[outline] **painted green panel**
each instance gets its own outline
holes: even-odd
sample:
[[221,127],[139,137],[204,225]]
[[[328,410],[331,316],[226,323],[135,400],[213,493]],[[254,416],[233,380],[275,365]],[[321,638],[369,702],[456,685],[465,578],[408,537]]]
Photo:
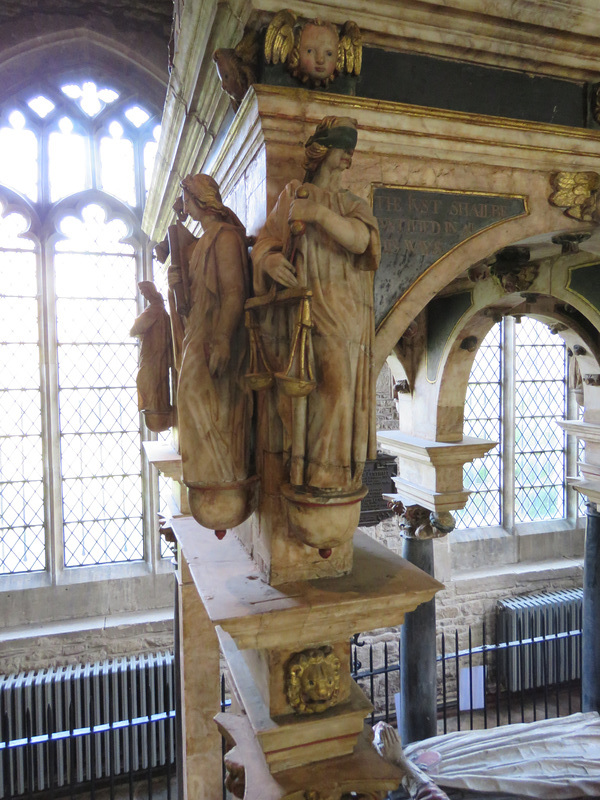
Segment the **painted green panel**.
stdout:
[[472,293],[469,291],[441,297],[433,300],[427,305],[427,379],[433,383],[436,379],[437,373],[444,349],[459,320],[472,304]]
[[594,264],[570,269],[570,275],[567,288],[584,299],[598,311],[600,312],[600,264]]
[[392,187],[376,186],[373,195],[373,208],[380,227],[382,250],[381,263],[374,280],[375,304],[375,322],[378,327],[405,293],[430,267],[460,244],[483,230],[528,213],[525,200],[522,196],[498,196],[479,193],[462,193],[404,187]]

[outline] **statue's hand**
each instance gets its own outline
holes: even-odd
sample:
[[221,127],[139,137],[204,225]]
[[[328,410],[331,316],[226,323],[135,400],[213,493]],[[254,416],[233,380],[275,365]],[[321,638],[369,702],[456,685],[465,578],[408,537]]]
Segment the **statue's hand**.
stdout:
[[297,198],[291,201],[289,212],[288,221],[290,222],[298,220],[307,223],[312,223],[319,222],[321,217],[322,205],[310,199],[305,199]]
[[226,338],[220,337],[211,343],[209,361],[209,373],[214,377],[221,377],[227,368],[230,360],[230,341]]
[[291,288],[299,286],[295,274],[295,267],[279,252],[269,253],[263,261],[263,267],[266,273],[275,281],[280,284]]

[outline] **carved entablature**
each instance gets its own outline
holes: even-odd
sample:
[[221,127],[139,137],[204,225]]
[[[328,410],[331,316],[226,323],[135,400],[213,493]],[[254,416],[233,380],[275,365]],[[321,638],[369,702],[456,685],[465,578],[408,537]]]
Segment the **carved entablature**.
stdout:
[[598,222],[599,218],[597,209],[598,193],[600,186],[600,175],[595,172],[557,172],[551,176],[550,181],[553,191],[549,198],[549,203],[556,207],[565,209],[563,213],[568,217],[585,222]]
[[297,714],[309,714],[320,713],[333,706],[338,702],[340,687],[340,660],[330,647],[326,646],[318,648],[312,648],[293,655],[286,664],[285,689],[288,703]]

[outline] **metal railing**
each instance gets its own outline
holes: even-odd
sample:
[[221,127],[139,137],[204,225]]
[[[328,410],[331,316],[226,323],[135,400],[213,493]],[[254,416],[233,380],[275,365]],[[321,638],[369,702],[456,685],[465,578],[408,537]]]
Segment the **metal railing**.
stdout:
[[[172,727],[176,714],[175,708],[139,716],[112,714],[109,719],[98,717],[95,703],[90,701],[88,725],[76,726],[74,709],[69,708],[66,725],[55,725],[55,714],[50,704],[33,721],[29,710],[25,711],[25,735],[12,736],[8,713],[4,712],[0,720],[0,791],[3,798],[71,797],[109,787],[111,799],[116,796],[116,786],[133,800],[142,789],[149,799],[160,792],[168,800],[177,793],[175,787],[175,737]],[[581,629],[530,637],[521,637],[509,642],[486,642],[486,630],[484,625],[479,644],[473,645],[473,630],[468,630],[466,646],[461,647],[459,633],[441,635],[438,663],[438,732],[493,727],[520,721],[524,722],[567,715],[581,709],[580,673],[581,653]],[[401,665],[400,640],[366,645],[356,634],[351,645],[351,673],[375,706],[369,722],[396,721],[396,696],[399,692]],[[229,704],[221,679],[221,707],[223,711]],[[165,751],[158,767],[156,748],[160,740]],[[81,768],[85,763],[88,780],[81,781]],[[124,764],[124,752],[138,753]],[[509,690],[515,683],[515,667],[518,691]],[[45,721],[40,732],[40,717]]]
[[[581,632],[579,628],[557,633],[544,633],[540,636],[524,637],[518,629],[516,641],[487,643],[487,631],[483,624],[480,640],[483,644],[473,645],[473,630],[469,628],[466,637],[466,646],[461,647],[458,630],[449,636],[442,632],[438,657],[438,733],[446,733],[454,730],[496,727],[513,722],[524,722],[563,716],[581,710]],[[351,673],[375,707],[370,717],[371,725],[380,720],[395,723],[401,669],[400,641],[369,644],[360,641],[360,635],[355,635],[351,649]],[[516,691],[510,691],[516,685],[520,688]]]

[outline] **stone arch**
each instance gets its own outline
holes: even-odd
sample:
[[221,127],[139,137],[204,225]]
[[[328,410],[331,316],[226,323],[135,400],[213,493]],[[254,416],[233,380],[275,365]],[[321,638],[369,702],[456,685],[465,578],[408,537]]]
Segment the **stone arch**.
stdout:
[[[452,338],[448,343],[436,388],[436,441],[459,442],[462,438],[464,407],[468,379],[477,350],[485,336],[492,327],[503,315],[530,316],[551,326],[553,331],[564,340],[572,353],[582,376],[600,375],[600,348],[598,340],[599,322],[580,299],[573,299],[573,303],[564,303],[563,299],[553,295],[535,294],[535,302],[531,302],[517,292],[503,298],[503,305],[493,302],[471,308],[457,327]],[[583,381],[583,389],[586,418],[600,415],[600,394],[594,384]]]
[[410,324],[435,296],[469,267],[488,258],[499,250],[519,242],[543,238],[547,242],[563,233],[582,232],[589,233],[594,227],[590,224],[582,224],[563,215],[562,211],[551,206],[547,199],[550,193],[549,173],[530,173],[531,184],[521,193],[527,200],[528,214],[486,229],[466,241],[435,263],[417,280],[397,303],[377,331],[374,356],[377,372]]
[[127,85],[161,109],[164,101],[168,77],[167,64],[167,52],[164,42],[152,33],[125,35],[112,35],[80,25],[62,30],[49,31],[39,36],[23,36],[18,43],[0,50],[0,83],[6,98],[38,81],[43,75],[67,72],[72,70],[101,72],[102,77],[111,77],[122,82],[125,76]]

